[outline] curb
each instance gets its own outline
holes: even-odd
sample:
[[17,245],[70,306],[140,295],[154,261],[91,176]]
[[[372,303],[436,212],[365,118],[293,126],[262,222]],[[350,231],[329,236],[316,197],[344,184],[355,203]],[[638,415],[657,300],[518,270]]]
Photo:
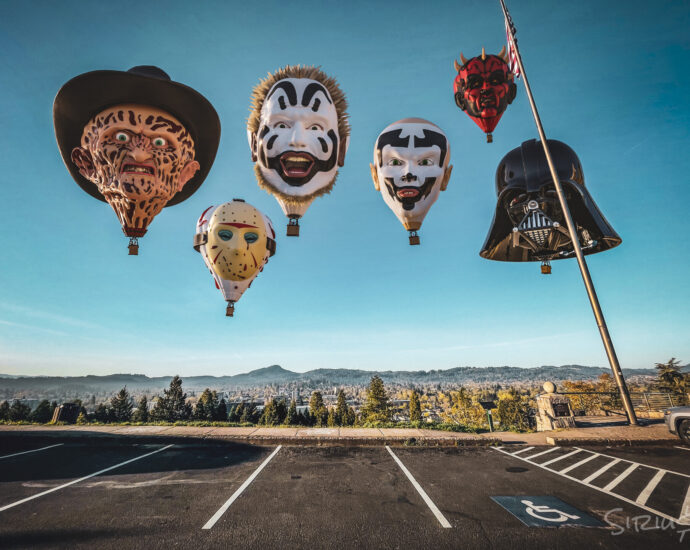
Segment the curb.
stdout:
[[554,446],[600,445],[610,446],[641,446],[662,445],[667,446],[677,445],[679,440],[666,438],[634,439],[606,438],[574,438],[554,437],[546,436],[546,444]]

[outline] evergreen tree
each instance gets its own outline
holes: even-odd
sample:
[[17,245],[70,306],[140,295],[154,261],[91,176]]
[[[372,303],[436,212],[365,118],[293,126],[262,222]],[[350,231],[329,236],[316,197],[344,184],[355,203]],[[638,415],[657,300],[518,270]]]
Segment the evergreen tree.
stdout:
[[148,403],[145,395],[143,395],[138,403],[136,411],[134,411],[132,419],[136,422],[146,423],[149,419]]
[[5,421],[9,420],[9,411],[10,407],[9,403],[6,400],[1,403],[0,404],[0,421]]
[[102,403],[97,406],[94,415],[95,420],[101,423],[106,423],[110,422],[110,414],[108,409],[105,404]]
[[30,417],[31,421],[39,423],[48,423],[52,418],[52,411],[50,403],[48,400],[42,400],[37,406],[35,410],[32,412]]
[[172,422],[189,419],[192,413],[191,405],[185,402],[187,396],[182,389],[182,379],[177,375],[171,380],[169,389],[164,390],[164,396],[159,398],[152,412],[152,416],[157,420],[160,420]]
[[28,420],[31,413],[31,409],[30,406],[25,404],[18,400],[14,400],[12,404],[9,408],[9,420],[14,422]]
[[261,417],[259,421],[259,424],[270,426],[275,425],[277,417],[276,412],[275,400],[271,399],[264,407]]
[[287,406],[285,400],[281,399],[275,403],[275,417],[276,425],[283,424],[287,415]]
[[252,403],[248,403],[245,407],[240,418],[240,423],[255,423],[256,411],[256,407]]
[[115,422],[129,422],[131,419],[133,406],[131,398],[125,386],[111,399],[111,405],[112,417]]
[[354,426],[356,422],[356,415],[355,411],[353,407],[348,407],[347,418],[347,420],[345,425],[350,426]]
[[240,403],[234,407],[231,413],[230,417],[230,421],[233,422],[241,422],[241,419],[244,413],[245,408],[243,403]]
[[337,395],[337,401],[335,409],[334,418],[335,425],[342,426],[347,425],[347,420],[348,408],[344,391],[340,389]]
[[298,415],[296,407],[296,402],[293,398],[290,403],[284,422],[285,425],[294,425],[298,424]]
[[330,407],[332,408],[328,408],[327,421],[327,425],[330,427],[334,427],[339,424],[336,424],[336,416],[335,407]]
[[309,413],[312,418],[312,422],[315,426],[320,427],[324,425],[327,420],[328,412],[324,404],[322,394],[318,391],[314,391],[310,399],[309,408]]
[[410,397],[409,408],[409,414],[411,422],[417,422],[421,421],[421,407],[419,399],[419,395],[416,390],[413,390]]
[[375,375],[371,380],[370,384],[367,390],[367,396],[365,404],[362,411],[365,422],[385,422],[390,420],[392,413],[389,406],[388,399],[382,379]]
[[686,381],[684,376],[680,370],[680,361],[672,358],[666,363],[656,363],[655,367],[657,370],[657,381],[656,386],[661,391],[679,394],[685,393],[686,385]]
[[217,421],[228,422],[228,417],[226,401],[222,397],[217,407],[213,416],[213,420]]

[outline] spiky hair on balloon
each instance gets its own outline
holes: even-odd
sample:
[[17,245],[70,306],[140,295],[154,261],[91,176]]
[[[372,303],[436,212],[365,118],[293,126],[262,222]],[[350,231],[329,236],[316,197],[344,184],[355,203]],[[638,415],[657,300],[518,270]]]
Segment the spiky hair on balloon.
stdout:
[[[455,70],[459,73],[463,67],[465,67],[470,60],[464,57],[462,51],[460,54],[460,58],[462,62],[462,65],[459,64],[457,60],[454,60],[454,66]],[[509,65],[510,61],[508,53],[506,53],[506,48],[507,47],[503,46],[497,57],[501,58],[505,63]],[[482,48],[481,59],[485,62],[487,55],[483,46]],[[509,69],[509,77],[512,81],[513,74]]]
[[247,122],[248,131],[253,134],[259,131],[261,111],[268,92],[278,81],[288,78],[302,78],[311,79],[319,82],[328,90],[336,110],[338,118],[338,130],[341,141],[350,136],[349,116],[347,112],[347,101],[335,78],[330,77],[315,66],[288,65],[275,71],[274,73],[270,73],[255,86],[252,92],[250,109],[251,113]]

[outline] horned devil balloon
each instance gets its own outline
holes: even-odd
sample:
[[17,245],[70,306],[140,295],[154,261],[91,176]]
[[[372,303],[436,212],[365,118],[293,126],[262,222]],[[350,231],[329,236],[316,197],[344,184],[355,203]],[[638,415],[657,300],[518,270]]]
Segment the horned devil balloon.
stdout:
[[202,256],[214,279],[217,288],[221,290],[227,303],[226,316],[233,316],[235,304],[250,285],[276,250],[275,233],[270,219],[252,206],[238,198],[217,207],[211,206],[203,212],[197,223],[194,241],[194,247]]
[[183,201],[193,194],[205,179],[214,161],[220,136],[220,122],[212,105],[200,94],[191,88],[173,80],[161,69],[151,66],[139,66],[126,71],[94,71],[80,75],[67,82],[57,93],[53,109],[56,137],[63,160],[75,181],[90,195],[109,204],[118,216],[124,233],[130,238],[129,254],[138,254],[138,238],[144,236],[150,223],[163,208]]
[[345,97],[335,80],[314,67],[287,66],[269,75],[254,88],[252,96],[252,110],[248,120],[247,133],[256,175],[260,187],[275,196],[289,220],[287,236],[299,236],[299,220],[316,197],[329,193],[335,184],[338,168],[343,166],[350,133]]
[[[542,261],[542,273],[547,274],[551,272],[550,260],[574,257],[574,249],[541,143],[535,140],[529,140],[503,157],[498,166],[496,174],[496,190],[498,199],[493,222],[480,255],[486,259],[515,262],[528,261]],[[619,245],[622,241],[601,213],[585,186],[583,171],[578,157],[570,147],[558,140],[548,140],[549,147],[579,238],[583,253],[591,254],[607,250]]]
[[441,129],[427,120],[416,118],[407,118],[391,124],[385,128],[376,140],[374,151],[374,164],[369,165],[376,190],[381,192],[384,201],[410,233],[409,239],[410,245],[417,245],[421,242],[417,233],[427,213],[442,191],[446,189],[453,167],[449,165],[450,149],[447,138]]
[[455,102],[487,135],[487,142],[493,142],[492,133],[507,107],[515,99],[517,88],[513,81],[515,77],[510,70],[507,62],[508,58],[504,47],[498,55],[487,55],[483,47],[481,55],[468,60],[461,54],[462,67],[456,60],[453,65],[458,73],[454,81]]

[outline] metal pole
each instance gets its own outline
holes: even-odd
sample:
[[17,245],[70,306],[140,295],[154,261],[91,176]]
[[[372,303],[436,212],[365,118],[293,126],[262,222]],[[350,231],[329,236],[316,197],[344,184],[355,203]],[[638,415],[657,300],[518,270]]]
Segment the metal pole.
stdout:
[[[578,235],[557,174],[553,162],[543,128],[515,39],[512,26],[508,24],[508,32],[515,47],[515,54],[538,131],[559,200],[566,220],[567,226],[580,270],[611,368],[613,372],[630,425],[639,425],[612,341],[597,297],[591,277],[580,246]],[[505,20],[510,21],[504,0],[500,0]]]

